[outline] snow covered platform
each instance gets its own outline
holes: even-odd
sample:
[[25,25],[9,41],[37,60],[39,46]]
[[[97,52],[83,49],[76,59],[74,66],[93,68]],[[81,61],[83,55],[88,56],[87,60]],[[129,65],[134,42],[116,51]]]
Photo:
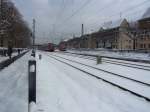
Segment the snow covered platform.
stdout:
[[10,60],[8,57],[4,57],[2,61],[1,59],[0,66],[0,70],[1,70],[8,66],[15,61],[21,57],[29,51],[23,51],[23,52],[18,55],[18,54],[12,56],[12,58]]
[[[8,59],[10,58],[7,56],[1,56],[0,54],[0,62],[4,61]],[[12,56],[13,57],[18,55],[17,51],[16,53],[13,53]]]
[[28,74],[28,61],[30,58],[30,52],[28,52],[28,53],[13,63],[12,64],[1,71],[0,72],[0,100],[0,111],[3,112],[28,112]]

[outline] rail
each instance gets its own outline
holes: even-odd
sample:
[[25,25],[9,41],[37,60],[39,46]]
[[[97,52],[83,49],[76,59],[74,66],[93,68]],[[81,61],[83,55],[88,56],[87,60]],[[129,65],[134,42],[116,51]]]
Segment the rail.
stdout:
[[[121,60],[134,62],[138,62],[143,63],[150,64],[150,61],[148,60],[137,59],[127,58],[114,57],[106,56],[100,56],[103,58],[114,59]],[[86,54],[80,53],[79,53],[65,52],[67,53],[74,54],[76,54],[86,56],[96,57],[96,58],[101,55]]]
[[53,56],[47,55],[48,56],[58,61],[63,63],[76,69],[87,74],[88,75],[95,77],[95,78],[103,80],[103,81],[112,85],[121,89],[122,90],[129,92],[134,95],[138,97],[144,98],[146,101],[150,102],[150,98],[143,95],[139,93],[133,91],[127,88],[115,83],[103,78],[99,76],[97,76],[87,71],[73,65],[67,62],[61,60]]

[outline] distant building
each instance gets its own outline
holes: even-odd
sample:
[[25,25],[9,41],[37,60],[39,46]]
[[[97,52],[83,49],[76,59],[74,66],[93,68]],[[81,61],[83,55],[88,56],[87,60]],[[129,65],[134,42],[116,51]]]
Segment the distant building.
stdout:
[[135,43],[135,49],[138,50],[148,50],[149,52],[150,48],[150,7],[144,14],[140,20],[138,20],[138,28],[133,29],[130,31],[133,37],[134,37]]
[[147,30],[150,29],[150,8],[148,8],[148,9],[144,14],[142,18],[138,21],[138,25],[139,29],[145,30],[143,29]]
[[91,36],[92,38],[91,40],[95,41],[95,45],[92,44],[92,49],[93,47],[96,48],[101,48],[114,49],[118,49],[122,50],[133,49],[132,45],[133,41],[132,37],[130,37],[127,33],[129,29],[129,24],[126,19],[121,19],[119,20],[118,20],[114,22],[109,22],[104,24],[103,26],[103,30],[101,30],[92,34]]
[[67,48],[71,49],[72,48],[76,48],[76,49],[80,48],[81,41],[79,37],[74,37],[74,38],[67,41]]
[[90,49],[99,48],[111,49],[126,50],[139,50],[150,51],[150,7],[144,14],[142,18],[140,20],[131,22],[130,23],[125,19],[121,19],[116,21],[112,21],[105,23],[101,26],[100,30],[91,34],[87,34],[80,37],[74,38],[67,41],[68,48],[92,48]]

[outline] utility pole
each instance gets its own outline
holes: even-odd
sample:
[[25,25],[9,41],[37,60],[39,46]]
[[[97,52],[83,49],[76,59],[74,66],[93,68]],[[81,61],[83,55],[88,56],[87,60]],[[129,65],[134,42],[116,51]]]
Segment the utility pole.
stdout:
[[122,19],[122,12],[120,12],[120,19]]
[[84,33],[84,24],[82,24],[81,29],[81,40],[78,42],[80,42],[79,45],[79,50],[81,48],[82,40]]
[[81,36],[85,35],[84,34],[84,24],[82,24],[81,32]]
[[33,38],[33,41],[32,46],[33,44],[33,48],[34,50],[35,42],[35,24],[36,22],[34,18],[33,21],[33,36],[32,34]]
[[52,33],[53,31],[52,39],[52,43],[54,43],[54,39],[56,35],[55,30],[55,24],[53,24],[52,27]]

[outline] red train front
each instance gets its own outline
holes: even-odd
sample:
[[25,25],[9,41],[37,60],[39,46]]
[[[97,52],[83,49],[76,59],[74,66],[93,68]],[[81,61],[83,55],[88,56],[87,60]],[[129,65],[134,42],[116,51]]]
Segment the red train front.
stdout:
[[66,51],[66,42],[60,42],[59,45],[59,50],[62,51]]
[[38,47],[40,48],[37,49],[45,51],[52,52],[54,51],[54,47],[55,48],[53,43],[46,43],[48,44],[44,44]]
[[48,43],[48,47],[47,51],[53,52],[54,50],[54,44],[50,43]]

